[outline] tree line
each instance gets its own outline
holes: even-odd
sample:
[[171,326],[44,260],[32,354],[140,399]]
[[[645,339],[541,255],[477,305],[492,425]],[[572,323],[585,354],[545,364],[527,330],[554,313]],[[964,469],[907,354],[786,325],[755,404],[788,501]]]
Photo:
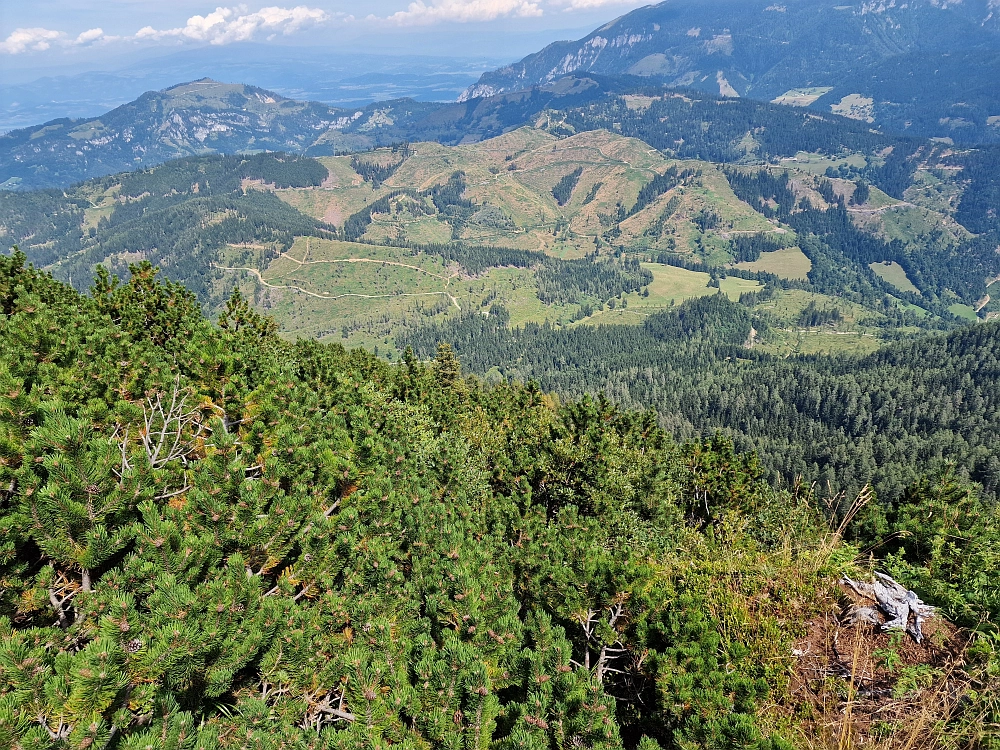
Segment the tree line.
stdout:
[[[787,685],[793,630],[830,604],[833,575],[861,576],[857,548],[837,540],[808,489],[774,490],[757,458],[720,436],[678,443],[648,413],[621,410],[602,397],[557,402],[533,384],[488,386],[465,375],[448,346],[423,364],[410,354],[394,367],[364,352],[305,341],[287,342],[237,294],[230,299],[217,326],[204,319],[192,294],[141,263],[124,283],[102,270],[87,297],[28,266],[24,254],[0,257],[0,681],[0,742],[9,747],[321,750],[393,746],[544,750],[558,746],[626,750],[734,749],[786,750],[805,743],[820,722],[837,719],[842,703],[818,719]],[[959,622],[989,628],[996,611],[997,516],[959,476],[933,473],[912,483],[874,527],[872,548],[889,550],[882,564]],[[960,690],[960,711],[948,717],[948,738],[981,745],[995,723],[996,657],[986,638],[972,657],[931,688]],[[744,326],[715,301],[715,311],[665,318],[646,332],[676,346],[673,337],[715,331],[736,342]],[[985,326],[929,347],[963,356],[990,351],[992,332]],[[886,364],[910,357],[893,349]]]

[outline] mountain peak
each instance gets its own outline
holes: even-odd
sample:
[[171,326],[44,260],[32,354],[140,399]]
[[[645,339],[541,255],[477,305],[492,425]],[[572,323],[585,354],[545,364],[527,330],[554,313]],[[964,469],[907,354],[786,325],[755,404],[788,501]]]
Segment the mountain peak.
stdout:
[[165,93],[172,93],[177,91],[189,89],[193,87],[199,87],[212,86],[210,87],[233,85],[218,81],[209,77],[203,77],[203,78],[187,82],[179,83],[162,90]]
[[248,96],[255,96],[263,101],[269,99],[271,103],[283,100],[282,95],[240,83],[229,83],[216,80],[208,77],[175,85],[161,91],[160,93],[174,97],[181,96],[191,96],[208,98],[227,97],[233,94]]
[[[641,7],[606,24],[577,41],[557,42],[519,61],[484,75],[462,95],[462,100],[528,89],[554,80],[572,72],[586,72],[612,76],[631,74],[655,78],[669,85],[693,88],[717,95],[734,95],[770,100],[804,87],[837,87],[849,79],[862,81],[878,78],[886,61],[912,56],[911,66],[943,54],[968,54],[1000,49],[1000,37],[991,21],[995,0],[932,0],[899,4],[889,0],[871,0],[849,5],[842,0],[788,0],[779,5],[770,0],[703,2],[695,0],[679,0]],[[851,89],[836,92],[839,98],[860,92],[853,80]],[[830,102],[825,100],[819,104],[829,111]]]

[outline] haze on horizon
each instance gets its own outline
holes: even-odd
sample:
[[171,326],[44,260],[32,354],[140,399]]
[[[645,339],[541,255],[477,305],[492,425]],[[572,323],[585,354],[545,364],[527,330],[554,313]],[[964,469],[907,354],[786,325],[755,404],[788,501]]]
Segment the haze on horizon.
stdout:
[[254,42],[278,47],[315,48],[317,53],[359,51],[396,55],[427,55],[516,59],[551,41],[574,37],[616,16],[649,3],[638,0],[372,0],[363,4],[352,0],[307,0],[300,4],[220,3],[209,0],[178,0],[169,4],[139,0],[55,0],[37,4],[5,3],[0,13],[0,64],[5,82],[26,82],[36,75],[77,73],[119,67],[132,61],[184,51]]

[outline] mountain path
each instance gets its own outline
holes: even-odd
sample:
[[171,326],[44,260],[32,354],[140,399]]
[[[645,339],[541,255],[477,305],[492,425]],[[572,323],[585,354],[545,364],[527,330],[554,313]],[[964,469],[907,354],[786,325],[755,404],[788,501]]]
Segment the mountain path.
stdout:
[[[253,274],[263,286],[273,289],[290,289],[318,299],[329,300],[335,300],[350,297],[370,299],[447,295],[458,310],[462,309],[457,299],[447,291],[416,293],[406,293],[375,295],[356,293],[346,293],[338,295],[319,294],[295,285],[278,285],[272,284],[265,280],[258,269],[249,267],[228,267],[213,263],[212,266],[221,270],[234,272],[239,271],[245,271]],[[360,261],[369,259],[354,259]]]
[[900,202],[876,208],[847,208],[848,213],[855,213],[871,215],[881,213],[887,210],[904,207],[917,207],[913,204],[905,201]]
[[458,271],[449,276],[439,275],[422,268],[412,265],[398,262],[375,259],[363,258],[355,258],[324,260],[300,260],[286,253],[283,253],[278,257],[290,260],[300,265],[334,264],[343,263],[370,263],[382,265],[388,265],[407,268],[447,282],[459,276]]

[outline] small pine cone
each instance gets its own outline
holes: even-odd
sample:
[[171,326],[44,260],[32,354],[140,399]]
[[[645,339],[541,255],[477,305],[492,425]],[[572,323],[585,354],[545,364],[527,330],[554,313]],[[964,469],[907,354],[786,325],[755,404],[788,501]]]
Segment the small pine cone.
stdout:
[[125,649],[127,653],[132,654],[137,653],[141,649],[143,644],[140,638],[133,638],[125,644]]

